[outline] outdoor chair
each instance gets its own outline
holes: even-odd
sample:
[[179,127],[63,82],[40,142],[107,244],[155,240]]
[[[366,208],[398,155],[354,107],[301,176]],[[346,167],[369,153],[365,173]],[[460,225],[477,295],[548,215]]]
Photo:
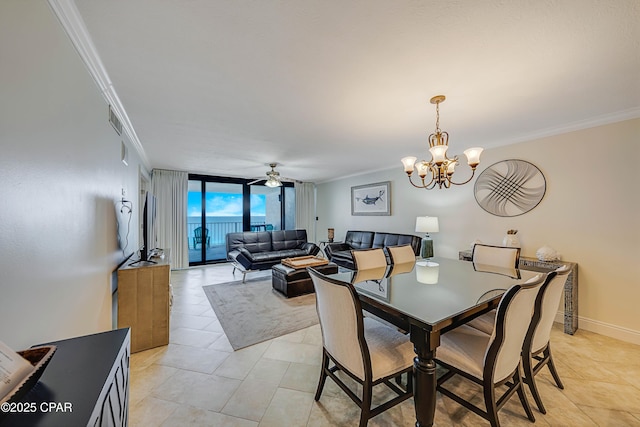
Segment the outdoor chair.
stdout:
[[194,229],[194,236],[193,240],[194,244],[194,248],[195,250],[197,244],[203,244],[208,248],[210,244],[210,240],[209,231],[207,228],[204,228],[204,235],[203,233],[203,229],[202,227],[198,227]]

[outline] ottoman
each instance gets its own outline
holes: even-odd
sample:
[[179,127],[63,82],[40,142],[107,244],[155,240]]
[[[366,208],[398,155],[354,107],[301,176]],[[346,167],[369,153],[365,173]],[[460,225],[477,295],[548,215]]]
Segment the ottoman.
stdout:
[[[306,269],[297,269],[291,268],[282,264],[277,264],[272,267],[272,285],[273,289],[278,291],[288,298],[299,296],[304,294],[313,293],[314,289],[312,281]],[[332,262],[328,264],[313,267],[318,271],[324,274],[333,274],[338,272],[338,266]]]

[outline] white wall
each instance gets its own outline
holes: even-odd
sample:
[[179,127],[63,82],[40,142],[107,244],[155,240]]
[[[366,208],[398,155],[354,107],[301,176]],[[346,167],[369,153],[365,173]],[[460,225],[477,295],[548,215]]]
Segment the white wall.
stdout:
[[[511,158],[526,160],[538,166],[546,177],[547,191],[541,203],[533,210],[523,215],[509,218],[497,217],[486,212],[476,203],[473,193],[474,180],[465,186],[442,190],[427,191],[410,186],[398,159],[413,153],[398,153],[397,168],[318,185],[318,238],[326,240],[326,228],[336,228],[336,239],[342,238],[348,229],[400,232],[414,234],[415,217],[419,215],[439,216],[440,232],[432,234],[436,255],[457,259],[459,250],[468,249],[472,241],[478,239],[486,243],[500,244],[508,229],[518,229],[523,256],[535,257],[535,251],[546,243],[560,252],[563,259],[579,263],[579,327],[640,344],[640,318],[637,305],[640,300],[638,249],[640,238],[639,214],[640,210],[640,179],[637,162],[640,157],[640,118],[484,151],[478,173],[495,162]],[[350,186],[391,180],[392,196],[392,216],[382,217],[350,216]],[[457,154],[455,138],[451,137],[450,150]],[[456,173],[463,175],[469,171],[465,164]],[[423,152],[414,154],[428,157],[426,142]]]
[[[121,162],[121,138],[108,123],[108,107],[58,21],[45,1],[0,1],[0,272],[0,340],[17,349],[48,341],[107,330],[112,328],[112,276],[117,264],[138,247],[138,172],[140,161],[129,142],[129,167]],[[121,236],[124,241],[128,217],[117,204],[123,188],[134,205],[127,248],[123,251],[118,242],[117,222],[122,221]]]

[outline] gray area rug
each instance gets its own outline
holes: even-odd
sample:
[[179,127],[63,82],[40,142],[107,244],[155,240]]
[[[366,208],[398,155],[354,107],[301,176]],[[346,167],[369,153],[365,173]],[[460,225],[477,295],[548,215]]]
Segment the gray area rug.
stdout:
[[244,284],[240,281],[229,282],[202,287],[225,332],[232,347],[236,350],[264,341],[278,337],[317,324],[318,320],[315,304],[315,293],[287,299],[279,293],[273,290],[270,277],[251,280],[247,280]]

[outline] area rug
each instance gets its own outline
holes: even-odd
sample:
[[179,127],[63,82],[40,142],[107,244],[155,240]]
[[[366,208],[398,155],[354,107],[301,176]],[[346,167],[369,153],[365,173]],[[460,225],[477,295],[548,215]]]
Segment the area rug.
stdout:
[[236,350],[290,333],[317,324],[318,320],[315,304],[315,293],[287,299],[279,293],[273,290],[270,277],[251,280],[247,280],[244,284],[240,281],[229,282],[202,287],[225,332],[232,347]]

